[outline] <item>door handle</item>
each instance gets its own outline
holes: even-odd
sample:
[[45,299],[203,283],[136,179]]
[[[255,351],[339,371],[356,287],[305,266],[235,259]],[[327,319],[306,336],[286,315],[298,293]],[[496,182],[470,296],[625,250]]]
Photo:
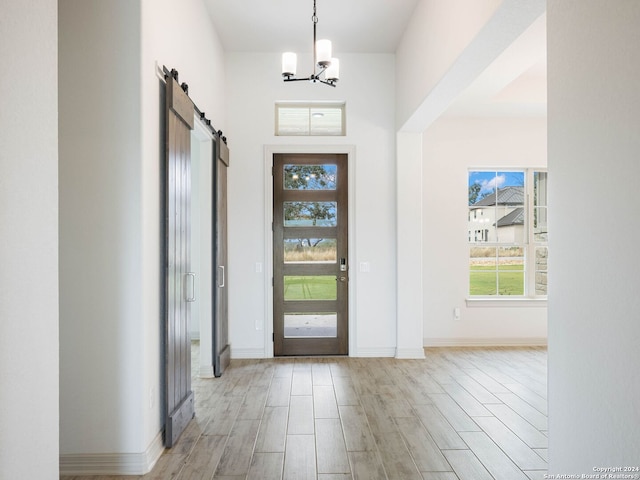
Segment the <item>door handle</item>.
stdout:
[[220,274],[218,278],[219,282],[218,283],[218,287],[221,288],[225,287],[225,267],[223,266],[218,266],[218,267]]
[[340,282],[345,282],[347,281],[347,277],[345,276],[342,276],[338,277],[338,278]]
[[195,297],[195,273],[191,272],[185,273],[185,277],[192,279],[190,282],[185,282],[185,302],[195,302],[196,298]]

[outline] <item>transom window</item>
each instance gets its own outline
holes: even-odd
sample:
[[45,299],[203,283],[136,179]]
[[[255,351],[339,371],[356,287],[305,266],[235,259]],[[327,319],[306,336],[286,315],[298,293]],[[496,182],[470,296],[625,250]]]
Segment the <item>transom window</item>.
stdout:
[[533,169],[508,170],[470,170],[468,177],[468,231],[469,253],[469,294],[473,297],[497,297],[502,296],[545,297],[547,293],[548,228],[547,223],[547,172]]
[[317,102],[298,103],[284,102],[278,102],[276,106],[275,136],[345,136],[345,106],[344,102],[339,103]]

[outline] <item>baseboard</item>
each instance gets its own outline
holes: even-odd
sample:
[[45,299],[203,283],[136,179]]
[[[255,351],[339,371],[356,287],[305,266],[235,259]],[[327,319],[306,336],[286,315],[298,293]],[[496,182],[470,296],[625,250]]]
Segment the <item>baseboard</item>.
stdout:
[[214,376],[214,369],[212,365],[207,365],[203,366],[200,366],[199,370],[199,374],[198,374],[200,378],[213,378]]
[[396,348],[395,358],[400,359],[424,359],[425,357],[424,348]]
[[[380,347],[378,348],[369,348],[359,349],[355,352],[350,352],[348,356],[355,357],[368,357],[372,358],[379,357],[396,357],[396,348],[392,347]],[[231,347],[231,359],[250,359],[267,358],[264,349],[258,348],[237,348]],[[417,358],[415,357],[402,357],[405,358]]]
[[76,476],[89,475],[143,475],[150,472],[164,451],[163,437],[163,433],[159,432],[145,452],[139,453],[82,454],[62,454],[59,461],[60,475]]
[[237,348],[231,347],[231,359],[252,359],[265,358],[265,352],[264,348]]
[[381,347],[377,348],[360,348],[355,352],[350,354],[350,356],[355,357],[366,357],[370,358],[381,357],[394,357],[396,353],[395,347]]
[[424,338],[423,343],[424,347],[484,347],[507,346],[547,346],[547,338],[543,337],[529,337],[527,338]]

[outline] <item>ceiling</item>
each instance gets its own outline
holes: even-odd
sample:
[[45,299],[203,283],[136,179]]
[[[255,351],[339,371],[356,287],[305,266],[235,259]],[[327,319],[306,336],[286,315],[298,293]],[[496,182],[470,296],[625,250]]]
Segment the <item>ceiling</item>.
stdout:
[[[546,16],[543,15],[508,48],[451,104],[445,116],[546,116]],[[204,0],[225,52],[278,52],[291,51],[302,53],[312,50],[312,26],[313,0]],[[332,41],[334,54],[338,58],[341,53],[394,53],[414,10],[420,0],[317,0],[318,38],[328,38]]]
[[[279,52],[288,51],[303,52],[307,49],[311,52],[313,41],[313,24],[311,19],[313,12],[313,0],[204,0],[225,50],[229,52]],[[317,0],[317,39],[328,38],[332,41],[334,51],[338,57],[340,53],[394,53],[406,26],[419,0]]]

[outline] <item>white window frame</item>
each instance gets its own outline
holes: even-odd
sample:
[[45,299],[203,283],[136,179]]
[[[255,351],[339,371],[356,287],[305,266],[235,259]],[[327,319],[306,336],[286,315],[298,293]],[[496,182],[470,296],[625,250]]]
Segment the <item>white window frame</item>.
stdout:
[[471,295],[469,290],[470,286],[470,270],[468,265],[466,272],[467,276],[467,295],[466,304],[470,307],[487,307],[504,306],[543,307],[547,305],[547,295],[536,295],[536,249],[540,247],[546,247],[548,253],[548,241],[543,242],[535,241],[535,235],[533,222],[534,214],[534,174],[538,172],[548,173],[546,168],[530,167],[501,167],[483,168],[467,168],[467,183],[470,172],[523,172],[525,180],[524,192],[525,210],[524,228],[525,232],[525,238],[523,243],[511,244],[472,242],[475,231],[467,231],[468,240],[467,261],[470,257],[471,248],[481,245],[486,245],[492,247],[507,247],[511,245],[522,246],[524,250],[524,295]]
[[[275,136],[346,136],[346,102],[324,101],[293,102],[289,101],[279,101],[275,103],[275,120],[274,122],[275,128],[274,132]],[[315,108],[331,108],[340,109],[341,113],[341,118],[340,133],[330,134],[319,132],[314,133],[312,126],[311,111]],[[307,110],[308,128],[309,133],[291,134],[293,133],[283,133],[280,127],[279,114],[280,108]]]

